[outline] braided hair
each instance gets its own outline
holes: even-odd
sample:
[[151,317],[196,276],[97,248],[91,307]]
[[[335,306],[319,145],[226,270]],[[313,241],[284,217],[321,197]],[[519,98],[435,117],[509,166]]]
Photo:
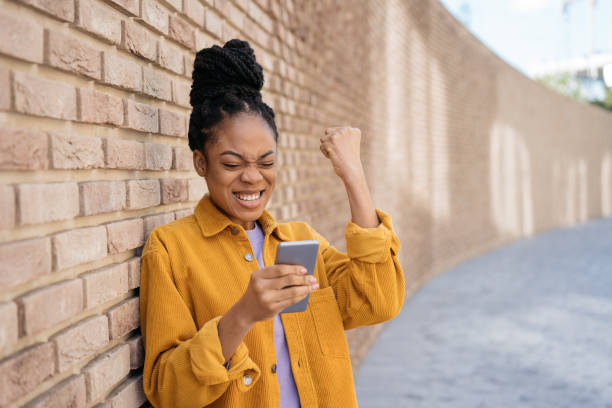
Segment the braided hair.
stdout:
[[239,113],[250,113],[259,114],[266,122],[274,133],[275,142],[278,138],[278,133],[274,119],[275,115],[271,107],[262,101],[261,91],[264,81],[262,66],[256,61],[254,53],[248,42],[233,38],[222,47],[216,45],[200,50],[196,55],[192,77],[193,81],[190,93],[190,103],[193,108],[190,117],[188,134],[189,146],[192,151],[197,149],[204,153],[205,144],[214,138],[214,127],[226,118],[231,117]]

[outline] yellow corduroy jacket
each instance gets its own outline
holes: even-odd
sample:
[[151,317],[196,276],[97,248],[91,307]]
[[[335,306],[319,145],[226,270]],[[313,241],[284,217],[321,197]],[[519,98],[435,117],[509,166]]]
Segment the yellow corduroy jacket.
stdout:
[[[145,350],[143,378],[145,394],[155,407],[173,408],[192,407],[280,407],[280,391],[275,372],[271,369],[276,360],[272,318],[255,323],[230,359],[229,371],[225,366],[217,328],[218,321],[239,299],[247,288],[251,273],[259,267],[255,258],[244,256],[252,250],[245,230],[221,213],[206,194],[199,202],[193,215],[153,229],[142,253],[140,297],[141,327]],[[321,288],[311,292],[307,309],[302,312],[281,314],[293,373],[302,407],[357,407],[352,370],[345,330],[390,320],[399,313],[403,304],[405,286],[403,272],[396,256],[401,244],[392,230],[390,215],[376,209],[381,224],[375,228],[362,228],[350,221],[346,225],[346,254],[339,251],[303,221],[278,224],[266,210],[259,220],[264,233],[263,259],[266,265],[273,265],[277,246],[282,241],[317,239],[320,243],[315,273]]]

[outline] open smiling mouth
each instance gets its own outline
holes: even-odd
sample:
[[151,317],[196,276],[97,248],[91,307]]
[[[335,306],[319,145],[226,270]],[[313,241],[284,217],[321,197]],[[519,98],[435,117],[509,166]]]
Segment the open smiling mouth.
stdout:
[[248,192],[250,193],[242,192],[234,192],[232,193],[238,200],[247,202],[250,201],[255,201],[261,198],[265,190],[266,189],[256,192]]

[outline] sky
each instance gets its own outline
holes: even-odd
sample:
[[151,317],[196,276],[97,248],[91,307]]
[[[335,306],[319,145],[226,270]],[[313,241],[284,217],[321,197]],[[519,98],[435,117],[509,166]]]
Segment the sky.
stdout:
[[[463,22],[476,36],[501,58],[528,76],[531,67],[544,62],[566,60],[570,58],[587,56],[591,50],[589,8],[592,0],[575,0],[567,7],[567,12],[563,14],[563,0],[440,0],[444,5],[458,20]],[[596,53],[612,53],[612,0],[595,0],[593,29],[594,49]]]

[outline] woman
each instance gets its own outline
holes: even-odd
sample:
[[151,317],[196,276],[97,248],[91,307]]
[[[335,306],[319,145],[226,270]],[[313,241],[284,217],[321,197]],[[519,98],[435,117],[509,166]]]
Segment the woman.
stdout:
[[[346,228],[347,254],[338,251],[308,225],[300,222],[278,224],[265,209],[275,186],[277,130],[272,109],[261,100],[263,73],[248,42],[233,39],[221,47],[215,46],[198,51],[194,64],[189,139],[197,173],[206,179],[209,193],[200,200],[193,215],[157,228],[151,233],[143,252],[140,296],[141,326],[145,348],[144,391],[155,407],[357,407],[352,371],[344,330],[389,320],[399,313],[404,300],[404,278],[397,256],[399,241],[393,232],[389,215],[374,208],[359,157],[360,131],[347,127],[327,128],[321,139],[321,150],[346,186],[352,217]],[[313,282],[301,266],[273,264],[278,242],[315,239],[320,243]],[[303,312],[278,314],[281,310],[301,300],[310,293],[308,308]]]

